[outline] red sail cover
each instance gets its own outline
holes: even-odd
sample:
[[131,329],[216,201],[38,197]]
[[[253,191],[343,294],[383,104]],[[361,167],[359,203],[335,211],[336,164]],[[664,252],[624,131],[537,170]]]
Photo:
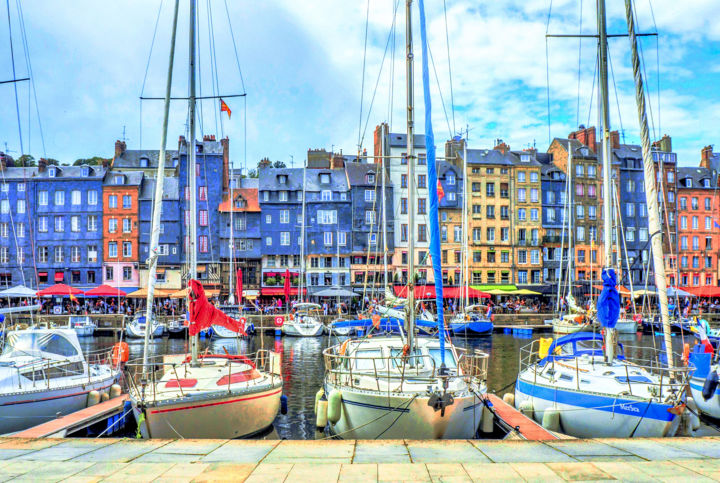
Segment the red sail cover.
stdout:
[[236,279],[237,302],[239,305],[243,305],[242,301],[243,295],[243,278],[242,269],[238,268],[240,269],[237,270]]
[[201,283],[195,280],[190,280],[188,297],[189,299],[189,313],[190,317],[189,334],[192,336],[196,335],[201,331],[213,325],[219,325],[242,335],[246,335],[244,323],[231,318],[213,305],[208,301]]

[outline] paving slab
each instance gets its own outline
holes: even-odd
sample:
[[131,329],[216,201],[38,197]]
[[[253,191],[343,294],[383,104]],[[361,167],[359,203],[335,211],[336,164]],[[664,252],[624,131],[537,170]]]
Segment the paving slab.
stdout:
[[106,462],[100,462],[98,463],[93,463],[84,470],[76,474],[73,478],[81,478],[98,481],[120,471],[126,467],[130,463]]
[[0,446],[0,460],[9,460],[33,452],[33,450],[27,449],[2,449]]
[[329,482],[333,482],[338,480],[341,468],[341,464],[337,463],[322,464],[312,463],[295,463],[286,478],[284,483],[302,483],[310,481]]
[[355,463],[351,464],[342,464],[339,477],[337,482],[344,483],[364,483],[366,482],[370,483],[378,481],[378,471],[377,464],[363,463]]
[[609,461],[603,462],[595,462],[594,465],[603,472],[619,480],[629,481],[641,483],[644,482],[657,482],[659,480],[649,475],[643,470],[639,468],[635,465],[627,462]]
[[214,440],[192,439],[185,439],[172,441],[154,451],[157,453],[170,453],[191,454],[206,455],[228,442],[227,440]]
[[155,451],[151,451],[140,456],[134,459],[133,462],[150,463],[193,463],[201,461],[202,455],[192,454],[187,454],[187,455],[176,453],[159,453]]
[[263,460],[280,442],[279,440],[231,440],[201,458],[202,462],[221,462],[240,463],[244,464],[251,463],[256,464]]
[[697,482],[716,481],[686,467],[675,463],[671,461],[652,461],[650,462],[634,463],[633,466],[646,474],[661,481],[669,481],[692,480],[693,483]]
[[570,463],[546,463],[546,465],[558,476],[567,481],[582,481],[615,480],[615,478],[601,470],[592,463],[586,462],[572,462]]
[[579,461],[596,462],[600,461],[623,462],[635,462],[648,461],[636,455],[590,455],[588,456],[574,456],[575,459]]
[[464,463],[463,466],[467,474],[474,482],[487,481],[521,482],[525,481],[515,469],[509,464],[505,463]]
[[315,441],[310,440],[304,441],[295,441],[285,440],[279,443],[264,459],[262,463],[310,463],[314,462],[329,463],[351,463],[354,452],[355,445],[355,441],[337,440]]
[[653,438],[652,440],[664,445],[670,446],[677,449],[694,453],[711,458],[720,458],[720,440],[707,438],[700,440],[696,438]]
[[686,459],[684,460],[670,460],[674,463],[704,476],[720,480],[720,460],[714,459],[713,460],[707,459]]
[[510,463],[510,466],[526,481],[530,483],[561,482],[566,481],[561,478],[551,469],[545,463]]
[[619,448],[614,447],[597,440],[557,440],[544,442],[545,444],[573,457],[582,456],[625,455],[630,455],[630,453]]
[[284,482],[293,467],[293,463],[263,463],[256,466],[250,474],[245,480],[245,483],[271,483]]
[[80,440],[65,440],[65,442],[51,446],[16,457],[18,459],[29,460],[52,461],[66,461],[101,448],[110,446],[114,441],[106,441],[101,444],[96,442],[101,439],[84,439]]
[[439,483],[471,483],[474,481],[465,470],[462,464],[458,463],[426,463],[426,467],[432,481]]
[[45,448],[65,442],[65,439],[57,438],[45,438],[41,439],[31,438],[2,438],[0,441],[0,450],[15,449],[36,450]]
[[504,462],[540,463],[549,462],[570,462],[575,460],[566,454],[551,447],[539,442],[519,441],[499,441],[495,442],[478,440],[472,440],[471,443],[493,462],[499,463]]
[[649,439],[635,439],[610,438],[598,440],[605,444],[622,450],[648,460],[658,461],[681,458],[700,458],[703,456],[698,453],[692,452],[684,448],[673,447],[664,443],[665,439],[661,442]]
[[[153,483],[172,483],[191,482],[195,478],[206,470],[210,465],[206,463],[180,463],[174,465],[160,476],[159,478],[155,479]],[[228,475],[232,475],[230,472]]]
[[102,480],[105,482],[116,482],[121,483],[134,482],[150,482],[154,480],[170,469],[175,463],[139,463],[133,462]]
[[[208,467],[201,473],[192,480],[195,483],[206,483],[220,481],[227,481],[231,479],[237,481],[243,481],[250,475],[255,468],[255,464],[218,463],[217,463],[208,463]],[[227,475],[232,475],[231,478]]]
[[101,461],[116,462],[129,462],[144,454],[154,450],[168,443],[166,440],[131,440],[121,440],[110,446],[102,447],[94,451],[80,455],[73,460],[79,461],[90,461],[97,462]]
[[11,461],[4,461],[4,464],[0,468],[0,477],[21,475],[31,470],[33,466],[26,461],[9,460]]
[[490,462],[491,460],[481,452],[467,440],[426,441],[412,440],[408,440],[406,443],[413,463],[428,463],[435,462],[439,463]]
[[403,440],[387,440],[367,441],[363,440],[356,443],[353,459],[352,463],[410,463],[411,461],[408,448]]
[[63,461],[45,465],[38,463],[26,462],[30,466],[31,470],[15,479],[13,481],[60,481],[71,478],[93,464],[89,462],[76,462]]
[[411,482],[432,482],[431,478],[425,465],[421,464],[389,463],[378,463],[378,482],[398,482],[402,481]]

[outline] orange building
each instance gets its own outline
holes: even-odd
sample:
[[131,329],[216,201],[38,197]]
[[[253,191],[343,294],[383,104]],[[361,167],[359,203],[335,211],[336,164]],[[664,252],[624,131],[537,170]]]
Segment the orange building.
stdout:
[[129,293],[139,288],[139,271],[140,255],[139,242],[140,228],[138,219],[139,207],[139,193],[144,174],[140,172],[129,172],[109,171],[104,179],[103,188],[103,205],[104,209],[103,224],[103,244],[104,248],[103,273],[103,283],[118,288]]

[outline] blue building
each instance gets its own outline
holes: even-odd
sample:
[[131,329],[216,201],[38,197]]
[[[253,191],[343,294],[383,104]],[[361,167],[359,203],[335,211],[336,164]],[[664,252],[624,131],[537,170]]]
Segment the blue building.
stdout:
[[542,198],[542,225],[544,233],[543,240],[543,283],[548,284],[556,284],[562,279],[560,271],[562,259],[567,264],[568,244],[568,238],[567,229],[564,225],[565,219],[566,185],[566,174],[551,162],[542,166],[541,170]]
[[[345,169],[349,185],[352,214],[351,247],[351,264],[352,284],[355,290],[361,292],[367,279],[368,286],[384,287],[383,252],[384,248],[382,222],[383,204],[387,202],[386,212],[387,254],[388,265],[392,263],[392,257],[394,249],[394,226],[393,187],[388,173],[385,174],[385,193],[382,192],[382,168],[378,164],[368,163],[345,162]],[[392,275],[392,268],[388,271]]]
[[[182,251],[184,236],[180,202],[179,179],[175,177],[166,177],[164,181],[159,247],[160,255],[158,259],[157,279],[159,288],[178,290],[182,288],[181,267],[184,262]],[[140,286],[146,286],[148,278],[146,261],[149,255],[149,250],[152,220],[152,214],[156,183],[155,179],[144,176],[140,190],[138,219],[140,227],[139,239],[140,261]]]
[[33,231],[36,220],[34,216],[35,188],[34,178],[37,172],[37,168],[10,167],[4,155],[0,152],[0,210],[0,289],[8,288],[16,285],[23,284],[29,287],[37,287],[36,273],[34,268],[33,241]]
[[102,192],[106,166],[49,166],[41,159],[34,178],[36,198],[32,215],[35,221],[33,228],[36,250],[35,262],[40,288],[61,282],[81,288],[95,287],[101,283],[103,260],[102,252],[103,242],[102,222],[103,214]]
[[[461,161],[456,159],[454,162],[442,161],[437,162],[437,173],[443,196],[440,198],[439,205],[442,275],[444,285],[457,285],[461,283],[461,274],[463,241],[462,218],[463,194],[463,182],[464,178]],[[427,217],[423,213],[429,213],[429,199],[418,206],[419,222],[423,223]],[[419,262],[431,263],[431,259],[423,253]],[[422,276],[418,283],[426,283]]]
[[260,295],[261,253],[261,214],[258,196],[258,189],[259,183],[257,178],[242,178],[238,175],[232,174],[230,181],[230,189],[227,197],[219,207],[220,215],[220,257],[222,261],[222,279],[226,280],[237,275],[229,273],[230,263],[230,236],[232,231],[234,250],[234,268],[242,270],[243,296],[253,298]]
[[[262,271],[261,280],[261,295],[268,297],[283,295],[283,276],[288,269],[291,273],[293,287],[297,287],[300,270],[300,254],[302,222],[303,168],[265,168],[259,170],[258,190],[261,219],[260,223]],[[293,289],[290,295],[297,295],[297,289]]]

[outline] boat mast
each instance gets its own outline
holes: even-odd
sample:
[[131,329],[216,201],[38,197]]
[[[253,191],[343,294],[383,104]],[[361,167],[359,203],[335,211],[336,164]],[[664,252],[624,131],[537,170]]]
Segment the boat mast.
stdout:
[[151,329],[152,312],[154,303],[154,292],[157,279],[157,261],[159,249],[159,241],[162,207],[162,195],[163,191],[167,135],[173,69],[179,4],[179,0],[175,1],[169,60],[164,105],[162,130],[153,203],[150,244],[149,251],[150,255],[147,261],[148,265],[148,283],[146,305],[146,321],[143,354],[143,375],[146,376],[148,372],[148,352]]
[[[604,247],[604,270],[612,269],[612,223],[611,164],[610,127],[608,97],[608,76],[607,43],[606,21],[605,0],[597,0],[597,17],[599,40],[598,50],[600,73],[599,78],[602,130],[603,187],[603,213]],[[607,328],[606,353],[608,361],[612,361],[614,357],[614,342],[615,329]]]
[[648,214],[648,225],[650,236],[655,282],[660,303],[665,349],[667,356],[668,369],[672,372],[674,365],[672,349],[670,319],[669,320],[667,290],[662,241],[662,229],[659,217],[659,206],[656,185],[656,179],[655,164],[652,158],[645,102],[643,81],[640,66],[631,0],[625,0],[627,23],[632,56],[632,64],[636,90],[636,100],[640,127],[644,169],[644,181]]
[[[190,270],[189,279],[197,279],[197,251],[196,247],[197,241],[197,187],[196,164],[195,125],[195,105],[196,101],[195,82],[195,34],[196,0],[190,0],[189,31],[189,100],[188,105],[189,127],[189,140],[187,149],[190,196],[190,214],[188,251],[190,256]],[[191,346],[192,366],[197,365],[198,345],[198,334],[191,338]]]
[[386,188],[385,143],[385,125],[381,125],[381,180],[382,190],[381,194],[382,206],[382,226],[383,248],[383,265],[384,271],[383,288],[384,288],[382,296],[384,297],[388,286],[388,259],[387,228],[386,205]]
[[[234,244],[234,219],[233,215],[234,209],[233,182],[233,176],[232,161],[230,161],[230,197],[230,227],[229,250],[230,254],[229,269],[229,292],[228,301],[229,305],[234,305],[235,301],[234,288]],[[238,304],[241,302],[239,299]]]
[[406,324],[407,342],[411,349],[415,346],[415,305],[414,294],[415,280],[414,276],[415,268],[415,245],[414,240],[416,227],[415,222],[415,204],[416,195],[414,141],[414,104],[413,81],[413,53],[411,0],[406,0],[406,84],[407,106],[407,155],[408,177],[408,275],[408,299]]
[[[468,224],[467,215],[468,196],[467,185],[467,166],[467,134],[468,130],[466,130],[466,136],[463,142],[463,190],[461,234],[462,238],[461,265],[461,280],[459,284],[461,292],[461,297],[462,308],[461,312],[463,312],[469,304],[469,251],[467,229]],[[463,289],[466,293],[462,293]]]
[[[301,220],[301,232],[300,255],[300,271],[298,287],[298,299],[301,303],[304,301],[303,290],[305,275],[305,221],[306,199],[306,167],[307,163],[304,164],[302,172],[302,197]],[[288,306],[287,310],[289,310]]]

